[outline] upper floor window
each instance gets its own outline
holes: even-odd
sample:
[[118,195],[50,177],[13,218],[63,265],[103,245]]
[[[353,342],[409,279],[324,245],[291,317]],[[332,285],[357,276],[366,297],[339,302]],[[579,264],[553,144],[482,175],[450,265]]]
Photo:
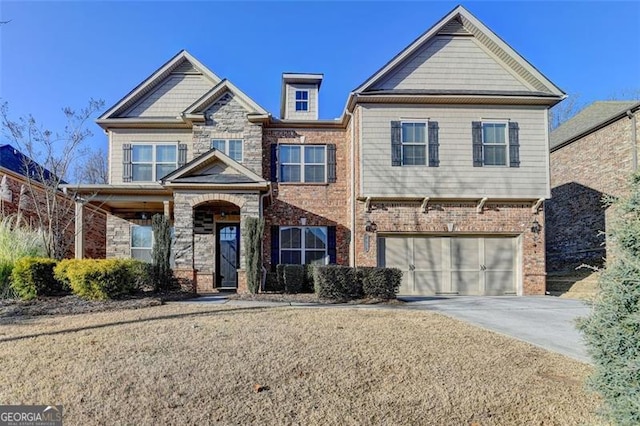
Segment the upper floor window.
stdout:
[[520,163],[519,156],[519,127],[517,122],[509,121],[494,121],[489,120],[483,121],[472,122],[473,158],[473,163],[474,167],[490,166],[500,166],[519,167]]
[[280,263],[285,264],[326,264],[330,261],[327,252],[328,234],[327,227],[280,227]]
[[211,147],[222,152],[234,160],[240,163],[243,161],[243,140],[239,139],[213,139],[211,143]]
[[309,92],[306,90],[296,90],[295,93],[295,110],[298,111],[308,111],[309,109],[309,102],[308,104],[309,98]]
[[402,122],[402,165],[426,165],[426,140],[427,142],[426,136],[427,134],[425,122]]
[[279,149],[280,175],[280,182],[294,182],[317,183],[322,183],[327,181],[326,174],[326,147],[322,145],[280,145]]
[[135,182],[157,181],[173,171],[178,167],[177,149],[177,145],[173,144],[131,144],[131,180]]

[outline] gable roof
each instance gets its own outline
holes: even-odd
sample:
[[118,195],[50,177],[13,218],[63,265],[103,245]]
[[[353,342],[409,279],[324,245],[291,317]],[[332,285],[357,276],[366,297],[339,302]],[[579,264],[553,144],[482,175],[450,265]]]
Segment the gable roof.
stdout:
[[[204,186],[209,185],[246,185],[266,187],[268,185],[267,181],[246,167],[232,159],[220,151],[214,148],[209,151],[199,156],[195,159],[162,178],[161,182],[165,186],[173,186],[183,184],[196,184]],[[233,169],[237,174],[225,175],[217,173],[212,173],[198,174],[198,172],[217,162]]]
[[173,72],[179,69],[186,61],[190,64],[214,85],[219,83],[222,80],[185,50],[182,50],[159,68],[150,76],[137,86],[108,110],[98,118],[98,122],[111,118],[114,118],[128,109],[159,85]]
[[568,120],[549,134],[551,152],[603,127],[608,124],[619,119],[624,116],[628,110],[636,110],[640,108],[640,101],[597,101],[582,110],[572,118]]
[[228,79],[224,79],[206,93],[183,111],[182,115],[187,116],[191,114],[196,114],[204,112],[207,108],[221,98],[225,93],[230,92],[234,95],[235,99],[239,101],[250,113],[268,115],[269,113],[233,84]]
[[472,35],[489,50],[515,72],[522,79],[535,89],[532,93],[535,97],[535,91],[548,93],[560,98],[564,97],[565,93],[555,85],[499,37],[463,7],[459,5],[398,54],[362,84],[353,91],[357,93],[366,93],[372,86],[386,77],[421,48],[431,41],[436,35]]

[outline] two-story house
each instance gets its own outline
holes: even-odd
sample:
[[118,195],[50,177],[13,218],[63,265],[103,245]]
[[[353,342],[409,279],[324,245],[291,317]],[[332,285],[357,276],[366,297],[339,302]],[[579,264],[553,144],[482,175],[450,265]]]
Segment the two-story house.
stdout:
[[359,266],[395,266],[405,271],[401,294],[543,294],[545,289],[544,217],[541,203],[550,196],[547,110],[565,97],[564,93],[463,7],[458,6],[349,94],[343,115],[333,120],[319,120],[318,104],[323,74],[283,73],[280,119],[271,115],[227,79],[221,79],[185,51],[178,53],[97,120],[109,137],[110,184],[73,188],[85,199],[100,203],[110,210],[107,226],[107,256],[148,258],[152,246],[150,215],[161,212],[170,217],[175,231],[175,273],[203,293],[219,287],[245,289],[242,224],[246,217],[265,217],[264,266],[269,269],[280,263],[334,263]]

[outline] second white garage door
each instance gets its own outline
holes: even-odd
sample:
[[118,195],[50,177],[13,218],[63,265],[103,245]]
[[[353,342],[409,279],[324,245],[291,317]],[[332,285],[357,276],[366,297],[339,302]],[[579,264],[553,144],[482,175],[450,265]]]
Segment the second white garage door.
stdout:
[[378,262],[379,266],[395,267],[403,270],[403,280],[399,295],[426,295],[447,294],[470,295],[516,295],[516,267],[517,239],[512,237],[428,237],[406,236],[391,236],[378,238]]

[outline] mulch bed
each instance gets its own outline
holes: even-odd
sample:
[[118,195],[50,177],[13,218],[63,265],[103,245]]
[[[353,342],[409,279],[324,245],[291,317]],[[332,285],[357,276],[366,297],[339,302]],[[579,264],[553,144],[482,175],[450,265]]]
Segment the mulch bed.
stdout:
[[228,299],[237,300],[261,301],[306,303],[329,304],[345,303],[346,304],[376,304],[399,305],[406,303],[396,299],[389,300],[385,300],[374,298],[367,298],[344,301],[329,299],[321,299],[314,293],[303,293],[293,294],[277,293],[246,294],[231,294]]
[[40,297],[33,300],[25,301],[17,299],[0,299],[0,319],[31,316],[50,315],[67,315],[127,309],[136,309],[161,305],[167,301],[172,301],[189,299],[194,297],[194,293],[174,292],[172,293],[145,293],[133,295],[126,298],[114,300],[86,300],[74,295],[54,297]]

